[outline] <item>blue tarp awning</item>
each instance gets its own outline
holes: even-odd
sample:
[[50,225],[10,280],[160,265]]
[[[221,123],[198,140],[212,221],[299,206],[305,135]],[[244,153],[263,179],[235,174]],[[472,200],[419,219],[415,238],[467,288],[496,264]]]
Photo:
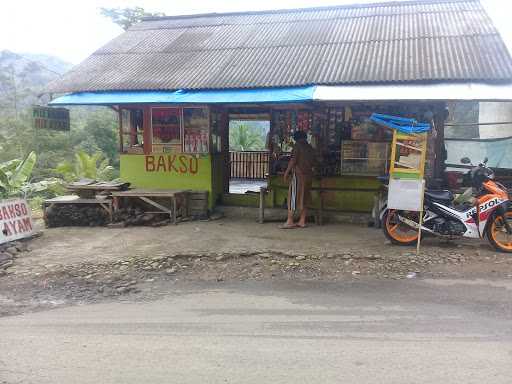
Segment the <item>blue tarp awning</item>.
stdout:
[[370,116],[370,120],[377,124],[384,126],[388,128],[397,130],[403,133],[409,134],[414,133],[421,133],[429,131],[431,129],[430,124],[426,123],[419,123],[416,119],[405,118],[398,116],[393,116],[382,114],[374,113]]
[[68,94],[57,98],[48,103],[53,106],[80,105],[109,105],[143,103],[200,104],[231,103],[288,103],[313,101],[315,86],[308,86],[306,87],[284,88],[234,89],[236,90],[210,90],[188,91],[183,90],[171,91],[116,91],[94,92],[80,92]]

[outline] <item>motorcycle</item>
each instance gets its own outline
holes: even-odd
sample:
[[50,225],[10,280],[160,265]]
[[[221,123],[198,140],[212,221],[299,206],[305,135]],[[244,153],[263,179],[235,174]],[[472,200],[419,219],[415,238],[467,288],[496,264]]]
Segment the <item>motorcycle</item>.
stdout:
[[[455,206],[453,194],[447,190],[426,190],[424,194],[424,208],[421,229],[422,233],[428,234],[447,239],[465,238],[478,239],[486,238],[496,249],[503,252],[512,253],[512,204],[506,187],[494,180],[495,176],[493,171],[486,166],[487,158],[477,166],[472,165],[469,158],[463,158],[460,162],[473,166],[468,175],[475,193],[472,201]],[[384,234],[393,244],[404,245],[411,245],[417,243],[420,218],[420,212],[404,211],[389,209],[385,205],[380,214]]]

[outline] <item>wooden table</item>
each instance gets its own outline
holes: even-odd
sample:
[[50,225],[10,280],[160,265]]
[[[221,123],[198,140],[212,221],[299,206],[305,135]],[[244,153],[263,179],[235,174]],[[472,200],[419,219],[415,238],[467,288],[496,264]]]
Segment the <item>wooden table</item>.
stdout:
[[68,184],[66,187],[70,192],[75,193],[81,198],[85,199],[89,199],[93,198],[98,194],[109,194],[113,191],[122,191],[127,190],[131,183],[121,182],[108,182],[102,181],[98,182],[91,180],[84,179],[80,181]]
[[[183,197],[184,206],[181,207],[182,213],[182,219],[188,215],[188,194],[192,191],[188,190],[140,189],[132,189],[125,191],[113,191],[111,194],[114,199],[114,208],[115,210],[119,209],[119,199],[124,198],[140,199],[142,201],[158,209],[160,211],[152,212],[147,213],[164,213],[169,215],[173,223],[177,225],[177,199]],[[170,209],[155,201],[155,198],[166,199],[170,199],[171,205]]]
[[96,204],[101,206],[109,215],[110,222],[112,221],[113,213],[113,208],[112,200],[107,198],[103,199],[85,199],[75,195],[69,195],[65,196],[60,196],[52,199],[48,199],[43,202],[43,217],[46,224],[46,215],[47,209],[54,205],[77,204]]

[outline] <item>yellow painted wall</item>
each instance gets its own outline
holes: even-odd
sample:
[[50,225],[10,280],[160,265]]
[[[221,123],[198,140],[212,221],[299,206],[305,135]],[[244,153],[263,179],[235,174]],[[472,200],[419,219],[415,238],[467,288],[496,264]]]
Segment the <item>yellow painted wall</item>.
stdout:
[[[337,177],[324,177],[321,182],[316,179],[313,184],[313,188],[324,187],[322,188],[340,189],[324,192],[324,208],[328,210],[344,212],[362,212],[367,213],[371,212],[374,202],[374,197],[378,192],[381,186],[380,182],[375,177],[365,176],[339,176]],[[269,185],[271,192],[266,195],[265,200],[266,207],[287,208],[286,202],[288,195],[288,184],[283,181],[281,176],[271,176],[269,179]],[[259,207],[259,194],[225,194],[222,201],[225,205]],[[312,191],[312,208],[318,208],[320,204],[320,197],[318,191]]]
[[[334,210],[348,212],[371,212],[374,201],[374,196],[377,194],[381,184],[376,177],[366,176],[338,176],[336,177],[326,177],[322,178],[321,183],[317,178],[313,183],[313,188],[323,187],[324,188],[330,188],[334,190],[324,192],[324,208],[328,210]],[[274,176],[270,178],[269,186],[275,190],[274,204],[278,207],[285,207],[288,193],[288,187],[282,179],[282,176]],[[312,208],[319,207],[320,199],[318,191],[312,191]]]
[[[121,156],[120,161],[121,179],[131,183],[133,187],[157,189],[182,189],[201,190],[209,192],[209,207],[213,208],[218,196],[222,196],[222,159],[219,155],[215,162],[218,168],[214,173],[212,155],[159,154],[143,155],[130,154]],[[345,191],[327,192],[324,201],[326,209],[359,212],[370,212],[373,205],[373,198],[381,185],[375,177],[354,177],[346,176],[342,177],[324,178],[322,182],[322,187],[349,189]],[[287,196],[287,187],[282,180],[282,176],[274,176],[269,179],[270,187],[274,190],[273,201],[268,194],[266,204],[270,206],[284,207]],[[252,196],[240,195],[230,196],[226,195],[224,203],[228,204],[257,206],[260,198],[256,195]],[[318,192],[313,192],[313,206],[318,206],[319,202]],[[318,181],[314,181],[314,187],[319,187]]]
[[170,154],[161,153],[163,154],[140,155],[130,154],[120,156],[120,171],[121,179],[131,183],[133,187],[140,188],[163,189],[185,189],[209,191],[209,198],[210,208],[212,208],[214,199],[212,195],[212,164],[211,155],[206,154],[202,155]]

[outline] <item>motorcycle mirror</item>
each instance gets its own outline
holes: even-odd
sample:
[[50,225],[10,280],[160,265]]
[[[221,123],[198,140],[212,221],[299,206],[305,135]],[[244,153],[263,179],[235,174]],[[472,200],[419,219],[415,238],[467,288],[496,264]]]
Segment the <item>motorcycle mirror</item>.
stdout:
[[485,165],[488,161],[488,157],[485,157],[483,161],[483,162]]
[[465,157],[461,158],[460,162],[463,164],[470,164],[471,162],[471,161],[468,157]]

